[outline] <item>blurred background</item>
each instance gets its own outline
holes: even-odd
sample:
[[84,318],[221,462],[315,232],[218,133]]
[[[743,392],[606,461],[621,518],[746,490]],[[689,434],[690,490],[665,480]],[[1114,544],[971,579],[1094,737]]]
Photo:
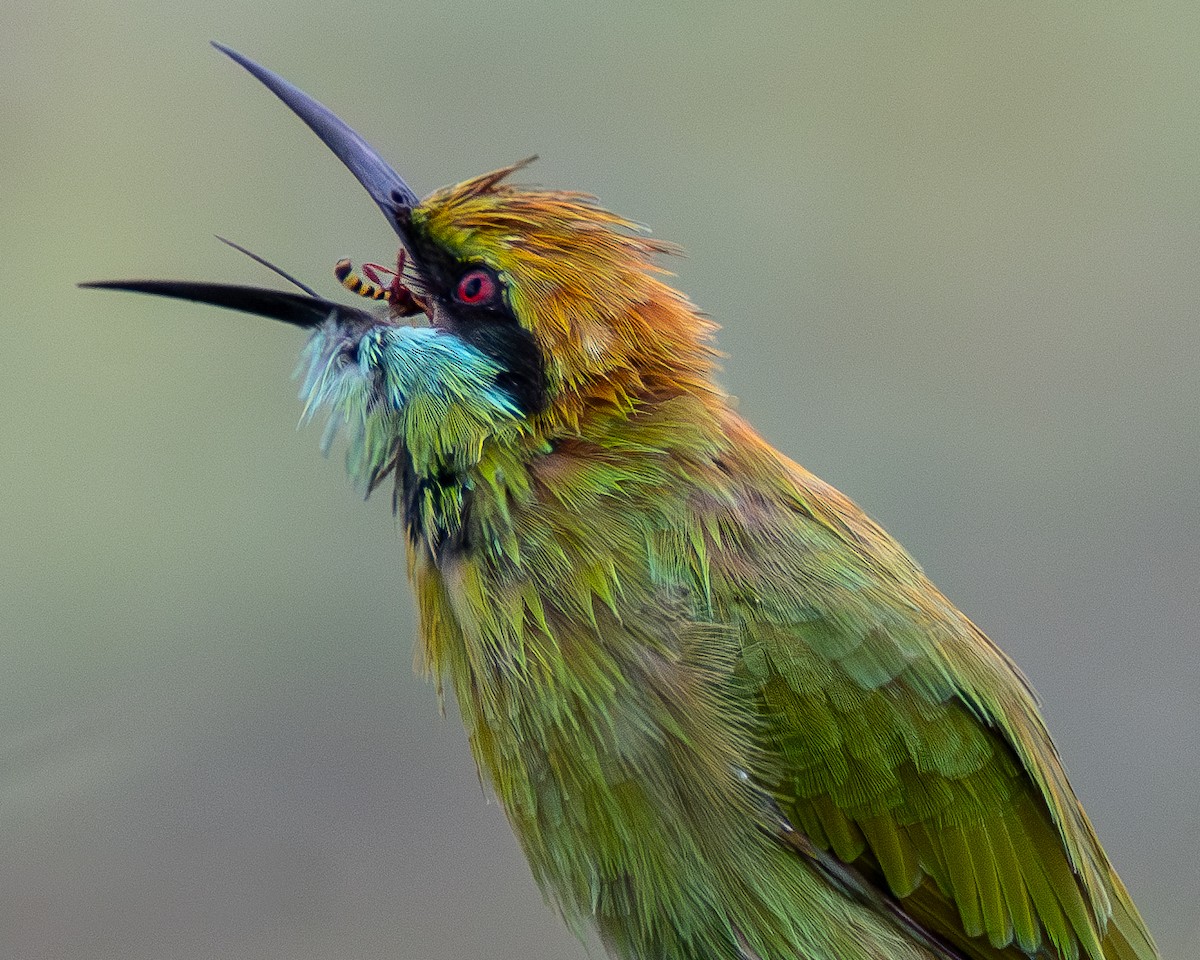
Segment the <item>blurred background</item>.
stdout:
[[221,232],[336,296],[335,259],[390,261],[395,246],[382,216],[327,150],[257,83],[206,45],[219,37],[329,103],[388,156],[420,193],[538,152],[527,181],[586,190],[689,251],[672,265],[683,288],[723,326],[724,382],[771,441],[858,500],[914,553],[941,587],[1027,670],[1079,793],[1168,959],[1200,953],[1200,323],[1200,11],[1193,3],[1071,6],[931,4],[406,2],[261,4],[49,1],[0,13],[0,308],[9,346],[0,388],[4,488],[0,516],[0,956],[22,960],[582,958],[586,953],[541,901],[499,809],[480,789],[452,703],[441,719],[433,688],[410,673],[413,622],[401,541],[386,496],[362,504],[334,458],[319,458],[317,429],[295,431],[297,331],[214,309],[73,288],[76,280],[141,276],[274,283],[262,269],[213,240]]

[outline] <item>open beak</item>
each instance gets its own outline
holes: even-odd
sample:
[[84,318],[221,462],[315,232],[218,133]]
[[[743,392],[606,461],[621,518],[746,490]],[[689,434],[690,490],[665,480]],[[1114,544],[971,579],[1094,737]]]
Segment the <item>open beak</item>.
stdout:
[[[378,206],[403,243],[411,209],[419,202],[415,193],[381,156],[359,135],[327,108],[278,75],[228,47],[214,41],[213,46],[242,66],[259,80],[305,122],[357,178]],[[127,290],[189,300],[242,311],[310,328],[317,326],[332,316],[345,323],[369,326],[379,323],[379,318],[369,312],[312,296],[246,286],[171,280],[129,280],[82,283],[80,287]]]

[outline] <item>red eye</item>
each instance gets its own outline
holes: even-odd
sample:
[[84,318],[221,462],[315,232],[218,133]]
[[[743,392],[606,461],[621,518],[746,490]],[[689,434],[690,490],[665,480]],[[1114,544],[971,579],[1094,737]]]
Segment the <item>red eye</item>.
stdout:
[[456,297],[460,302],[470,305],[480,305],[488,303],[493,300],[497,292],[497,282],[488,271],[480,269],[474,269],[463,275],[459,281],[456,290]]

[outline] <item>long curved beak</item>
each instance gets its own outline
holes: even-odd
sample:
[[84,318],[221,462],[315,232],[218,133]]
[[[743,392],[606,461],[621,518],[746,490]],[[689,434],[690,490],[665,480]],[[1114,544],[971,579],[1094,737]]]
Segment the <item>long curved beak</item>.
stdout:
[[316,328],[332,317],[343,327],[359,327],[366,329],[381,322],[379,317],[367,311],[306,294],[298,294],[258,287],[182,280],[147,280],[98,281],[79,283],[79,287],[94,289],[109,289],[143,293],[203,303],[278,320],[307,329]]
[[[410,211],[419,201],[412,189],[370,145],[330,110],[276,74],[215,40],[212,45],[242,66],[265,85],[308,125],[356,177],[379,207],[403,243]],[[276,319],[305,328],[314,328],[333,316],[342,325],[368,327],[381,322],[374,314],[315,296],[312,291],[272,265],[266,265],[306,291],[303,295],[255,287],[179,280],[129,280],[80,283],[80,287],[125,290],[199,302]],[[255,254],[248,254],[263,263]]]
[[356,177],[379,207],[402,241],[405,235],[408,213],[419,201],[414,192],[386,161],[358,134],[326,107],[278,75],[221,43],[213,41],[213,46],[242,66],[268,88],[307,124]]

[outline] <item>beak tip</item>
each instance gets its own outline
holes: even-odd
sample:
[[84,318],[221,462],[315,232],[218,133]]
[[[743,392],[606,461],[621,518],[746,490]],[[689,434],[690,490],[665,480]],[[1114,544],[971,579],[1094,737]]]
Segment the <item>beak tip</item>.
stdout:
[[244,59],[239,53],[228,46],[216,40],[211,40],[210,43],[215,49],[238,62],[242,62]]
[[317,135],[350,170],[370,194],[402,239],[404,226],[401,211],[419,204],[417,196],[402,178],[371,148],[367,142],[327,108],[282,77],[222,43],[212,40],[211,45],[241,66],[264,85],[314,131]]

